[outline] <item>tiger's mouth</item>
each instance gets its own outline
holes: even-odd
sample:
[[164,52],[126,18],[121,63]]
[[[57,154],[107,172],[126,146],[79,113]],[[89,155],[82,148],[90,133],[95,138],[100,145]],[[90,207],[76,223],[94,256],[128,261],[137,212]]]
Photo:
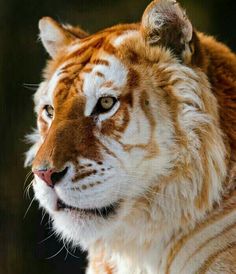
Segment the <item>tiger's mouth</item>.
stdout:
[[57,209],[58,211],[67,210],[72,211],[76,211],[79,213],[84,215],[93,216],[107,218],[115,214],[120,204],[120,202],[119,201],[104,207],[100,208],[86,208],[88,209],[75,207],[66,204],[60,199],[58,199],[57,202]]

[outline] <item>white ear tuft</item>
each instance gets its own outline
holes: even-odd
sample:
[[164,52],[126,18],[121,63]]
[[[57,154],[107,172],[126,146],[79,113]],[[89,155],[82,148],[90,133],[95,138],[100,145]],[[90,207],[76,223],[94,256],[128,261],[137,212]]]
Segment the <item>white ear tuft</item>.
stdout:
[[60,50],[62,48],[66,45],[70,43],[75,37],[62,26],[57,22],[53,19],[49,17],[43,17],[39,22],[40,37],[45,48],[52,58],[54,58]]

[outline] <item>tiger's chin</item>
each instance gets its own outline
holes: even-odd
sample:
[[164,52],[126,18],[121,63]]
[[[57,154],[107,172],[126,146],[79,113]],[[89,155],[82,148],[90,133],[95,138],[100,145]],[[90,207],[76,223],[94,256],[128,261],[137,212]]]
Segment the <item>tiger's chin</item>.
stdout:
[[88,249],[89,245],[105,235],[111,232],[114,225],[119,217],[122,205],[122,200],[120,199],[102,206],[97,205],[90,207],[79,207],[71,205],[68,201],[66,202],[59,198],[55,191],[38,181],[34,185],[35,198],[39,201],[41,207],[45,209],[49,214],[52,220],[54,230],[64,241],[68,241],[74,245],[80,245],[83,249]]
[[86,250],[93,243],[108,233],[112,232],[112,227],[114,226],[116,217],[119,213],[119,209],[121,205],[121,200],[107,206],[100,208],[79,208],[70,206],[66,204],[59,199],[57,202],[57,209],[50,214],[53,220],[53,226],[55,231],[65,240],[75,245],[79,245]]

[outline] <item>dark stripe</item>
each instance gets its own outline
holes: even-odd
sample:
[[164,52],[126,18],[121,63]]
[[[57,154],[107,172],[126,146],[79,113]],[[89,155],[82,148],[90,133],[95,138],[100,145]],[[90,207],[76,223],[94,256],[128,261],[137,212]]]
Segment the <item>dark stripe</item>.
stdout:
[[200,268],[198,271],[199,274],[206,274],[209,269],[210,268],[217,257],[224,252],[233,248],[235,248],[236,244],[236,242],[232,242],[234,243],[231,243],[231,246],[225,247],[219,250],[210,256],[211,257],[206,258],[205,262]]
[[[225,228],[216,235],[209,238],[196,249],[193,254],[191,254],[185,263],[181,270],[182,271],[189,261],[194,256],[210,242],[214,240],[219,241],[216,239],[229,231],[233,228],[235,228],[236,223],[234,223],[230,225]],[[205,261],[208,261],[207,257]],[[201,271],[200,273],[202,273]]]
[[96,65],[100,65],[109,66],[109,62],[107,60],[101,59],[94,59],[91,63]]

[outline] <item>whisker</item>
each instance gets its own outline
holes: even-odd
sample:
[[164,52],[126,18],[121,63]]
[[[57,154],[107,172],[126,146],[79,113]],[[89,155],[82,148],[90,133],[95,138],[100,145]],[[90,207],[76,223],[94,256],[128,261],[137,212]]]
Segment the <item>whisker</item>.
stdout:
[[31,170],[27,173],[23,186],[24,189],[26,184],[27,182],[27,181],[32,174],[33,174]]
[[39,242],[38,243],[38,244],[42,244],[43,243],[49,239],[57,233],[55,232],[52,233],[44,239]]
[[48,260],[49,260],[57,256],[64,248],[64,246],[62,246],[62,247],[58,252],[51,256],[46,258]]
[[69,247],[67,247],[65,242],[63,241],[64,246],[67,252],[66,259],[68,254],[75,258],[79,259],[81,258],[75,255],[69,251]]
[[52,220],[50,216],[51,215],[46,215],[48,216],[48,220],[45,226],[47,229],[52,229]]
[[64,260],[65,262],[67,258],[69,253],[68,252],[68,251],[65,246],[64,244],[64,246],[66,250],[66,254],[64,258]]
[[30,190],[33,184],[34,180],[32,180],[29,185],[25,188],[24,195],[25,196],[29,199],[31,199],[30,194]]
[[40,223],[40,225],[42,225],[44,218],[45,217],[47,212],[44,210],[42,210],[42,217]]
[[30,203],[24,215],[23,219],[25,219],[25,218],[27,214],[35,199],[36,198],[33,198]]
[[36,91],[38,89],[39,85],[39,84],[24,83],[23,82],[23,87],[29,90]]

